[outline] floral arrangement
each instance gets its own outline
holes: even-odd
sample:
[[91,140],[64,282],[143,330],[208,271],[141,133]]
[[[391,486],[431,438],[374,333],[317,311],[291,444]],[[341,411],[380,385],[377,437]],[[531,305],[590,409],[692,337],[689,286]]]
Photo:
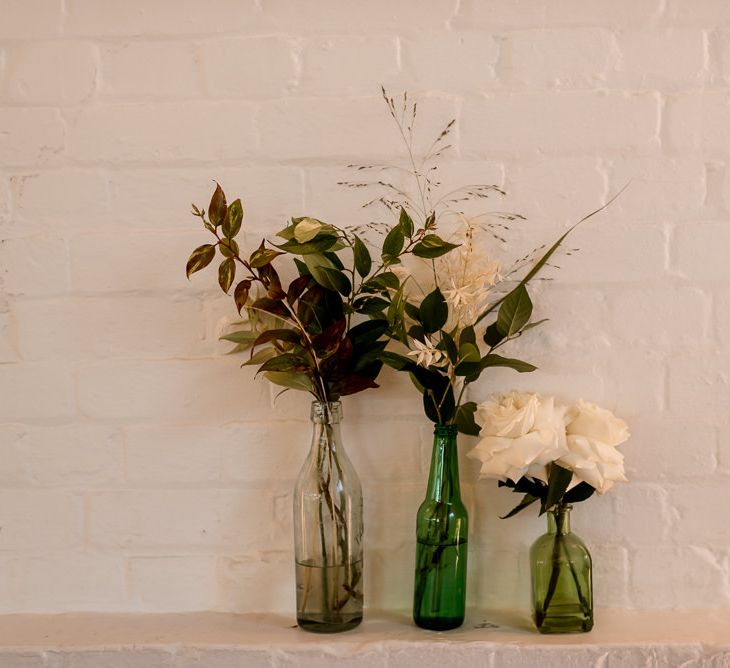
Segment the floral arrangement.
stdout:
[[480,478],[496,478],[500,484],[524,495],[519,504],[504,517],[511,517],[539,500],[541,515],[552,507],[584,501],[595,492],[603,494],[618,481],[626,481],[622,454],[616,449],[630,437],[627,424],[608,410],[582,400],[570,406],[557,404],[553,397],[529,393],[512,392],[507,394],[497,394],[477,406],[474,419],[480,427],[480,442],[466,455],[481,462]]

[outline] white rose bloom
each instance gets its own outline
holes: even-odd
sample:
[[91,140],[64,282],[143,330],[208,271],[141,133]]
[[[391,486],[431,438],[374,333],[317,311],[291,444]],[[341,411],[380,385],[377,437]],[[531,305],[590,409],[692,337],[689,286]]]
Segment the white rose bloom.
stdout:
[[542,397],[533,393],[512,392],[505,395],[497,395],[476,407],[475,420],[481,427],[481,440],[467,456],[481,461],[480,478],[494,478],[516,482],[524,476],[546,480],[546,466],[568,452],[565,435],[565,421],[566,407],[556,406],[552,397]]
[[567,436],[566,443],[569,452],[556,460],[559,465],[574,472],[571,487],[582,481],[592,486],[601,494],[609,490],[616,481],[626,481],[624,470],[623,455],[615,448],[627,440],[630,434],[626,423],[608,410],[581,400],[570,411],[566,428]]

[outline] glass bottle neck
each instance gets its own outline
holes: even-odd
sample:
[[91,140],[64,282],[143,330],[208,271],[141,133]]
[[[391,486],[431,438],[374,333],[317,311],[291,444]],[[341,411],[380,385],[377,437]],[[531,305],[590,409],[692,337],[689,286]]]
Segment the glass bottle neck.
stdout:
[[327,449],[333,452],[341,451],[340,424],[342,417],[342,410],[340,402],[327,402],[312,401],[310,417],[313,424],[313,436],[310,457]]
[[571,533],[570,518],[570,511],[572,510],[572,506],[568,505],[558,506],[551,510],[547,511],[548,529],[548,534],[555,534],[566,535]]
[[434,437],[430,471],[427,492],[427,498],[443,502],[460,500],[460,491],[457,440],[457,425],[436,425],[434,432]]

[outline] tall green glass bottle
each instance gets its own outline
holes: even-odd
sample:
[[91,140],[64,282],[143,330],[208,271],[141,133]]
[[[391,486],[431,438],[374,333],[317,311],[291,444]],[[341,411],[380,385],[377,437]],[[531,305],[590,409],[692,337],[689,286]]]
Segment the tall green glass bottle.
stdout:
[[460,495],[457,443],[457,427],[453,425],[436,425],[427,494],[417,513],[417,543],[413,617],[416,624],[423,628],[435,630],[447,630],[460,626],[464,621],[467,559],[468,515]]
[[590,553],[582,540],[570,531],[570,505],[559,505],[547,512],[548,532],[536,540],[530,550],[533,608],[533,619],[539,631],[544,634],[589,632],[593,626],[592,565]]

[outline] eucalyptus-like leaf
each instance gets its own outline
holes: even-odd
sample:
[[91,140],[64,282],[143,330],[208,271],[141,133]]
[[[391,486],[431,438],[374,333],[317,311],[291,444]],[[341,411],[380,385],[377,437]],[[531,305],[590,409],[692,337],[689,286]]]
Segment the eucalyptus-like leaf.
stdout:
[[363,241],[355,234],[353,248],[355,268],[358,274],[364,279],[370,272],[372,265],[372,260],[369,252]]
[[239,247],[236,241],[232,239],[225,238],[220,241],[218,245],[221,253],[224,257],[229,258],[233,257],[238,255],[240,251]]
[[250,256],[249,263],[252,268],[260,268],[272,262],[277,257],[285,253],[262,247],[258,247]]
[[248,299],[252,282],[247,279],[239,282],[234,291],[234,300],[239,314],[240,314]]
[[223,340],[235,343],[241,345],[251,346],[255,341],[258,335],[257,333],[250,330],[241,330],[243,331],[232,332],[220,337],[220,340]]
[[424,330],[428,333],[432,333],[437,331],[445,325],[448,318],[448,306],[442,293],[438,287],[423,299],[419,308],[420,319],[423,325]]
[[403,233],[406,238],[412,238],[414,231],[414,225],[413,221],[408,213],[402,206],[399,218],[399,225]]
[[336,236],[328,234],[321,234],[310,241],[304,243],[300,243],[294,239],[292,239],[280,245],[275,245],[282,250],[293,254],[305,256],[312,253],[320,253],[330,250],[334,250],[337,248],[338,240]]
[[211,223],[217,227],[223,223],[227,213],[227,206],[225,194],[219,184],[216,183],[216,187],[210,203],[208,213]]
[[188,278],[194,273],[208,266],[215,256],[215,246],[209,244],[205,244],[195,249],[188,260],[186,267],[186,274]]
[[315,238],[322,229],[323,223],[315,218],[305,217],[298,221],[294,228],[294,238],[301,244],[308,242]]
[[243,210],[240,198],[237,199],[228,207],[226,215],[222,224],[222,231],[225,237],[232,239],[240,232],[243,216]]
[[283,353],[269,359],[260,366],[256,374],[268,371],[301,372],[305,372],[308,366],[304,364],[304,360],[298,355],[291,353]]
[[525,285],[516,287],[501,304],[496,322],[498,330],[507,337],[514,336],[528,323],[532,313],[533,306]]
[[274,347],[266,347],[257,351],[245,362],[240,366],[255,366],[260,365],[279,354],[279,353]]
[[310,377],[304,373],[300,373],[277,371],[268,371],[264,373],[264,377],[274,384],[293,389],[305,391],[312,393],[314,392],[314,386]]
[[413,248],[413,254],[419,257],[427,259],[435,259],[455,249],[459,245],[445,241],[435,234],[426,234]]
[[236,269],[235,260],[232,258],[227,258],[220,264],[218,276],[219,284],[222,290],[227,294],[235,278]]

